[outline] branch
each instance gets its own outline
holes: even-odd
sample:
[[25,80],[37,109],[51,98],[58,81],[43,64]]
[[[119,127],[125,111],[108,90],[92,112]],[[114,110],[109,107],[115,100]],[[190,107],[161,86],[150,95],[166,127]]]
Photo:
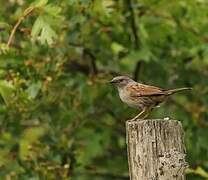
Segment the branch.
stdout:
[[139,47],[139,38],[137,32],[138,32],[137,29],[136,20],[134,10],[132,6],[132,0],[127,0],[128,5],[131,16],[131,27],[134,39],[134,43],[135,49],[138,49]]
[[[134,10],[132,6],[132,0],[127,0],[128,5],[131,16],[131,27],[134,39],[134,47],[135,49],[139,49],[140,40],[139,39],[137,26],[136,21],[135,14]],[[137,80],[138,78],[138,74],[139,76],[143,63],[144,62],[140,60],[136,62],[138,63],[137,64],[135,69],[133,73],[134,80]],[[143,13],[139,15],[140,16],[144,15],[143,14]]]
[[[73,72],[80,72],[86,75],[90,75],[91,71],[89,65],[79,63],[77,60],[72,60],[70,61],[69,61],[64,64],[65,70],[66,71],[68,71],[72,73]],[[99,71],[96,67],[96,74],[109,74],[113,76],[118,76],[122,74],[112,69],[99,69]],[[94,68],[93,72],[95,70]]]
[[26,9],[23,14],[18,20],[12,30],[7,43],[7,48],[11,47],[10,46],[15,33],[18,27],[25,18],[32,13],[32,11],[36,8],[34,7],[30,7]]
[[85,48],[84,50],[84,54],[89,56],[91,60],[91,62],[92,74],[97,74],[98,72],[97,66],[96,63],[96,57],[94,55],[89,49]]
[[142,65],[143,65],[143,61],[138,61],[136,65],[136,68],[135,68],[133,77],[136,82],[139,78],[138,78],[141,71]]

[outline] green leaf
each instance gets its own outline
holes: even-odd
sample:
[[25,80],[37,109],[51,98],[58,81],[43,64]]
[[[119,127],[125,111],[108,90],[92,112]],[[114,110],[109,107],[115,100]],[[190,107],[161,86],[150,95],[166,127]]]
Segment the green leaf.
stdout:
[[40,38],[41,43],[44,44],[46,42],[50,45],[52,44],[54,40],[57,36],[55,31],[52,29],[50,25],[45,25],[42,29],[41,33]]
[[38,94],[42,86],[42,85],[41,81],[36,82],[38,83],[34,83],[30,86],[29,87],[27,90],[27,94],[28,93],[30,97],[35,98]]
[[44,6],[48,3],[48,0],[37,0],[30,5],[38,8]]
[[29,128],[24,131],[22,135],[22,138],[20,142],[20,158],[24,160],[26,158],[29,156],[32,158],[35,158],[37,152],[32,152],[30,148],[31,148],[31,147],[34,143],[38,142],[39,138],[44,135],[45,129],[42,127],[31,127],[33,128]]
[[40,34],[43,27],[44,27],[45,23],[42,17],[43,16],[39,16],[36,20],[32,28],[32,32],[31,33],[32,37],[36,37]]
[[0,31],[4,30],[9,28],[10,26],[8,23],[0,21]]
[[39,16],[36,20],[33,26],[31,34],[33,38],[39,40],[42,44],[47,43],[50,45],[53,43],[54,39],[56,39],[57,36],[55,31],[52,28],[47,22],[46,20],[45,22],[44,16]]
[[124,46],[116,42],[114,42],[111,44],[111,48],[113,52],[113,53],[118,54],[121,52],[125,51],[126,53],[127,50]]
[[208,172],[206,172],[202,167],[198,167],[195,169],[188,168],[186,171],[187,174],[196,174],[202,176],[200,177],[208,178]]
[[102,0],[96,0],[93,2],[94,4],[93,3],[94,7],[94,11],[99,14],[103,15],[104,13],[104,15],[110,17],[108,16],[112,16],[111,15],[114,10],[113,5],[114,7],[114,1],[110,0],[100,1]]
[[55,31],[54,32],[54,28],[58,28],[59,25],[63,19],[64,18],[60,15],[61,9],[59,6],[51,4],[45,6],[41,9],[42,13],[42,14],[37,17],[39,18],[36,19],[32,28],[32,32],[31,33],[33,41],[34,39],[39,41],[43,44],[46,43],[50,45],[53,44],[54,41],[57,37],[57,35]]
[[101,1],[102,3],[103,8],[107,15],[109,16],[114,10],[113,5],[114,7],[114,1],[110,0],[104,0],[106,1]]
[[0,93],[2,97],[3,98],[5,103],[8,105],[11,101],[13,97],[14,87],[12,84],[7,81],[3,80],[1,80],[0,83]]
[[143,61],[148,62],[152,60],[154,60],[154,56],[148,48],[142,48],[141,50],[135,51],[136,50],[131,51],[128,55],[123,58],[122,59],[120,63],[122,67],[123,67],[127,70],[129,71],[133,71],[137,62],[139,61]]
[[44,8],[44,12],[52,16],[57,17],[61,17],[59,15],[61,11],[61,8],[57,6],[50,4],[48,6],[47,4]]
[[5,54],[9,51],[9,48],[8,48],[6,43],[0,43],[0,55]]
[[139,27],[140,34],[142,38],[147,39],[149,37],[148,32],[147,32],[145,27],[144,24],[140,24]]

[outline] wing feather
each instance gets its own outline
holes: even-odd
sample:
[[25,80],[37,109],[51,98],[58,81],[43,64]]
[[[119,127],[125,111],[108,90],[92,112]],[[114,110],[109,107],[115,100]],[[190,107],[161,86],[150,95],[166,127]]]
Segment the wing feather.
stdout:
[[127,89],[129,92],[131,97],[142,97],[157,96],[164,95],[166,94],[164,89],[162,89],[158,87],[146,85],[138,83],[136,84],[132,84],[127,87]]

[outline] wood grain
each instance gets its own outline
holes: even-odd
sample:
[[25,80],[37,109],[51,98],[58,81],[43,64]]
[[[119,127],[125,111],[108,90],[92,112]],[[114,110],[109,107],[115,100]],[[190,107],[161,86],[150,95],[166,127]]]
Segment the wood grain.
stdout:
[[185,180],[185,174],[184,172],[188,165],[185,160],[186,152],[184,142],[184,132],[182,126],[180,122],[175,120],[162,120],[158,119],[156,120],[149,120],[127,121],[126,124],[127,141],[128,159],[130,180]]

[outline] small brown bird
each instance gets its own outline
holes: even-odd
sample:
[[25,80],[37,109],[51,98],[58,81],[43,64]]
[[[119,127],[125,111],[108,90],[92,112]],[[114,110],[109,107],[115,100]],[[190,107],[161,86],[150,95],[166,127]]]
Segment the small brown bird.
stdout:
[[131,120],[135,120],[142,117],[142,119],[144,119],[152,109],[156,107],[161,103],[165,101],[169,96],[177,92],[178,92],[186,90],[191,90],[191,88],[187,88],[187,87],[183,88],[171,89],[163,89],[158,87],[152,86],[147,85],[136,82],[130,78],[126,76],[117,76],[110,81],[110,83],[114,84],[117,88],[119,93],[120,99],[129,106],[135,108],[139,109],[139,107],[142,111],[136,116]]

